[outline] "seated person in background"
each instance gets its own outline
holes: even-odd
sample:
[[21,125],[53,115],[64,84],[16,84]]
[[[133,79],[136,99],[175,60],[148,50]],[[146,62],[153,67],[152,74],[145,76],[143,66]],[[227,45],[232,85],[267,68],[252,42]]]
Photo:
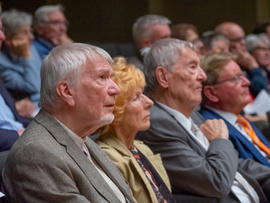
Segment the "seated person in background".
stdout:
[[263,89],[269,92],[268,83],[268,79],[266,71],[264,69],[260,68],[258,63],[256,60],[246,49],[245,33],[242,27],[239,25],[233,22],[224,22],[217,26],[215,29],[216,32],[221,34],[228,38],[230,41],[230,45],[229,49],[231,53],[237,55],[237,62],[241,67],[241,68],[247,72],[247,76],[251,83],[249,87],[250,91],[254,98],[255,97],[256,97],[259,92]]
[[202,55],[203,53],[203,44],[199,38],[199,36],[198,29],[193,25],[191,24],[182,23],[174,25],[171,28],[172,34],[172,38],[174,38],[187,41],[193,43],[196,51],[199,55]]
[[229,135],[228,130],[223,120],[219,119],[205,121],[194,108],[200,104],[201,100],[202,86],[202,82],[206,80],[206,76],[200,65],[200,60],[191,43],[175,39],[163,39],[154,43],[145,57],[145,73],[146,83],[145,92],[150,98],[154,100],[154,104],[150,111],[150,128],[142,132],[138,135],[155,153],[160,153],[166,170],[170,179],[173,193],[201,195],[201,196],[212,197],[221,202],[266,202],[270,200],[270,168],[252,160],[244,160],[238,158],[238,154],[234,148],[233,144],[228,140]]
[[[0,151],[2,151],[9,150],[17,139],[22,133],[30,121],[29,119],[20,116],[17,111],[15,107],[13,98],[12,98],[2,82],[1,77],[0,75]],[[5,36],[2,30],[3,30],[1,18],[1,5],[0,8],[0,48],[4,39],[5,41]],[[19,104],[20,108],[24,108],[22,104]]]
[[142,93],[145,85],[145,81],[143,73],[132,64],[126,64],[126,60],[121,57],[116,57],[114,61],[113,69],[115,73],[113,80],[119,87],[121,91],[119,95],[116,96],[115,107],[113,113],[115,117],[114,121],[110,125],[102,127],[99,131],[101,137],[96,142],[107,154],[114,162],[128,183],[132,191],[134,197],[137,202],[167,203],[174,202],[173,198],[170,192],[170,185],[168,177],[163,165],[159,154],[154,155],[150,149],[140,141],[134,141],[135,136],[138,131],[142,131],[148,129],[150,125],[149,120],[150,109],[153,104],[151,100]]
[[67,29],[68,23],[63,12],[63,7],[60,5],[46,5],[40,7],[35,11],[34,18],[34,26],[35,36],[34,45],[36,48],[42,60],[47,54],[48,56],[49,51],[56,46],[67,43],[69,43],[73,42],[67,35]]
[[130,189],[118,169],[109,158],[88,136],[102,126],[111,123],[114,117],[112,113],[115,101],[115,97],[120,91],[118,87],[111,79],[113,72],[111,65],[112,60],[108,53],[98,47],[77,43],[71,43],[55,47],[44,60],[41,69],[41,76],[42,80],[40,104],[41,110],[10,150],[3,172],[3,178],[2,189],[8,202],[35,202],[42,203],[55,202],[84,203],[97,202],[134,203]]
[[229,45],[230,43],[228,39],[224,36],[220,34],[216,33],[213,31],[208,31],[203,33],[201,39],[200,39],[203,44],[204,44],[203,49],[203,55],[204,55],[212,53],[228,52],[229,50]]
[[225,122],[229,130],[229,138],[239,153],[239,158],[250,159],[254,159],[262,164],[270,167],[270,142],[264,136],[255,126],[255,125],[248,121],[240,114],[245,106],[252,101],[248,87],[250,84],[249,80],[244,75],[236,61],[236,56],[230,53],[220,53],[206,56],[202,61],[201,65],[207,76],[207,80],[203,84],[203,90],[204,100],[200,112],[205,119],[223,119]]
[[248,50],[251,54],[257,61],[260,66],[266,70],[268,77],[269,80],[270,78],[270,41],[266,34],[262,34],[264,33],[256,35],[257,34],[249,34],[246,38],[246,44],[247,52]]
[[137,51],[137,56],[132,57],[129,59],[129,63],[131,63],[135,65],[139,69],[143,70],[143,60],[141,51],[142,52],[144,48],[148,47],[157,40],[171,37],[171,31],[169,25],[171,22],[168,18],[163,16],[153,14],[149,14],[147,15],[141,16],[141,17],[137,19],[133,25],[132,32],[133,38]]
[[268,21],[265,22],[261,22],[257,23],[257,24],[253,30],[252,29],[252,33],[256,34],[260,34],[262,33],[266,34],[270,41],[270,22]]
[[30,97],[30,100],[36,104],[36,109],[38,109],[37,104],[39,100],[40,96],[40,73],[41,61],[39,56],[35,48],[32,44],[33,36],[31,29],[32,18],[29,14],[15,10],[3,12],[2,17],[3,26],[5,29],[6,38],[2,47],[0,58],[0,68],[1,76],[6,87],[10,92],[12,96],[15,100],[19,100],[28,96]]

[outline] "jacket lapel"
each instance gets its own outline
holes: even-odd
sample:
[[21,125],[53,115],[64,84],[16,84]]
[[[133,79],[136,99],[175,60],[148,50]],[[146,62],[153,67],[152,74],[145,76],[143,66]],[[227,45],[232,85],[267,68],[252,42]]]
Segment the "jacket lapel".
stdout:
[[[61,125],[49,114],[44,111],[41,110],[37,116],[36,115],[35,120],[46,128],[52,135],[56,140],[60,144],[66,147],[67,152],[74,161],[81,169],[86,176],[92,186],[97,190],[99,194],[105,198],[108,202],[115,201],[117,198],[115,194],[113,192],[109,187],[105,181],[100,181],[104,179],[103,178],[94,166],[83,153],[82,151],[67,133]],[[89,149],[92,157],[92,150]],[[96,160],[96,156],[94,156],[95,158]]]
[[[102,139],[102,142],[106,143],[111,147],[112,147],[116,150],[124,157],[128,157],[131,161],[130,163],[134,166],[132,167],[135,168],[138,175],[134,174],[135,177],[141,178],[144,184],[148,191],[150,191],[153,189],[149,187],[149,183],[148,180],[145,175],[143,171],[135,159],[132,154],[124,144],[119,140],[115,137],[110,137]],[[152,201],[156,201],[156,199],[153,199],[155,198],[150,195],[150,199],[151,197]],[[137,149],[139,150],[138,147]]]
[[[174,119],[181,127],[185,132],[203,152],[207,152],[206,151],[195,137],[190,134],[177,119],[168,112],[163,107],[157,103],[154,103],[154,104],[159,110],[164,112],[170,115],[172,119]],[[195,112],[192,112],[191,117],[194,121],[197,126],[199,124],[197,123],[201,123],[198,120],[198,118]],[[179,133],[179,136],[181,136],[181,133]]]
[[100,166],[107,175],[114,183],[116,185],[126,198],[128,198],[131,203],[133,198],[133,197],[130,196],[130,190],[128,186],[128,183],[126,182],[116,166],[113,163],[106,154],[106,153],[101,150],[89,137],[86,143],[86,144],[91,155]]

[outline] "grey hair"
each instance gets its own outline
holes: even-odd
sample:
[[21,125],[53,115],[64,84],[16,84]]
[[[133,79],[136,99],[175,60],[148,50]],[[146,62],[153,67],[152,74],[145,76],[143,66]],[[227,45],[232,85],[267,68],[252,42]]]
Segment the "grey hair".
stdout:
[[194,51],[194,47],[192,43],[186,41],[180,40],[173,38],[165,38],[167,39],[162,39],[155,42],[153,44],[148,50],[144,50],[144,72],[146,80],[145,94],[150,95],[158,85],[159,84],[156,78],[156,69],[159,65],[165,68],[169,71],[172,72],[175,64],[181,54],[183,49],[186,47],[190,48]]
[[59,4],[57,5],[45,5],[40,7],[35,11],[34,18],[34,24],[37,25],[41,26],[46,25],[44,24],[48,21],[48,17],[49,13],[57,11],[62,11],[63,13],[64,9],[63,6]]
[[61,101],[59,96],[56,90],[56,87],[59,81],[67,81],[67,83],[74,87],[78,87],[80,78],[85,66],[88,60],[94,64],[98,57],[104,57],[111,65],[113,61],[107,52],[102,49],[98,47],[86,44],[80,43],[70,43],[68,44],[60,45],[51,50],[49,54],[45,58],[42,64],[41,69],[41,94],[39,103],[39,107],[40,107],[46,110],[50,110],[55,109],[59,107]]
[[147,14],[149,15],[145,15],[137,19],[133,25],[132,32],[134,41],[137,47],[140,43],[143,38],[146,37],[148,38],[151,37],[152,33],[152,26],[156,25],[157,24],[162,24],[169,25],[171,22],[168,18],[163,16],[152,14]]
[[212,49],[215,41],[217,41],[221,40],[225,42],[229,47],[230,43],[230,42],[228,38],[221,34],[213,31],[207,31],[202,34],[201,40],[203,43],[205,47],[205,48],[210,49]]
[[5,35],[11,37],[17,32],[20,27],[27,25],[32,25],[32,17],[30,14],[16,10],[13,9],[13,10],[3,12],[1,16],[2,18],[3,27],[5,28]]
[[270,46],[270,42],[266,34],[262,33],[260,34],[251,34],[247,35],[246,40],[246,47],[247,51],[251,52],[258,47],[260,41],[266,42],[265,43],[269,46]]

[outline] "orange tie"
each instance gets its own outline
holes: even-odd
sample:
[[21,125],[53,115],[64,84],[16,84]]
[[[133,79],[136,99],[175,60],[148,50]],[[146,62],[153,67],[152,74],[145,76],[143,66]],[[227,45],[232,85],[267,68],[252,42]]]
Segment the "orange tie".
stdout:
[[242,125],[247,134],[251,137],[255,145],[256,144],[260,149],[261,150],[266,153],[269,158],[270,156],[270,149],[260,141],[249,122],[242,116],[240,115],[238,115],[237,120],[236,122]]

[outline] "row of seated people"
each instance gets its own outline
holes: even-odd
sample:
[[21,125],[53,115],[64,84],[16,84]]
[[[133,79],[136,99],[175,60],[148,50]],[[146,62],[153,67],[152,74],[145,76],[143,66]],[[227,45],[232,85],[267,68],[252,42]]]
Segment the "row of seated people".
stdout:
[[[144,74],[133,65],[127,65],[124,58],[115,58],[111,68],[110,57],[104,50],[90,45],[74,43],[59,46],[51,51],[44,61],[41,70],[42,79],[40,105],[41,110],[24,133],[15,143],[10,151],[3,173],[2,189],[8,202],[168,202],[177,202],[177,195],[189,195],[189,201],[230,202],[269,202],[270,168],[256,160],[239,158],[238,154],[229,138],[228,128],[222,119],[204,120],[196,109],[202,99],[203,83],[208,78],[200,65],[200,60],[191,43],[174,39],[163,39],[155,42],[145,54]],[[250,96],[246,79],[230,53],[221,53],[216,56],[226,56],[227,63],[221,63],[223,72],[227,71],[226,79],[219,77],[212,91],[216,93],[223,89],[237,88],[243,90],[243,94],[236,93],[247,101]],[[95,143],[87,136],[97,132],[100,136]],[[134,140],[135,136],[144,142]],[[70,67],[70,60],[74,62]]]
[[[152,148],[155,153],[160,153],[171,182],[174,193],[188,193],[217,198],[224,197],[223,201],[263,202],[269,200],[269,192],[267,188],[269,184],[269,168],[250,160],[246,161],[239,160],[228,138],[228,132],[225,124],[220,121],[208,121],[198,129],[197,125],[204,121],[196,116],[191,120],[191,113],[195,106],[200,103],[202,87],[201,83],[206,80],[206,76],[199,66],[199,59],[191,45],[177,40],[162,40],[153,45],[150,50],[146,51],[145,66],[145,73],[147,84],[146,92],[155,102],[151,115],[151,126],[141,138]],[[115,92],[109,94],[118,95],[115,102],[114,120],[110,126],[104,127],[98,132],[102,135],[97,142],[117,165],[124,177],[130,184],[133,197],[139,202],[174,202],[173,198],[170,194],[170,185],[165,171],[158,155],[154,156],[150,150],[143,144],[133,140],[138,130],[146,130],[149,126],[149,109],[153,105],[152,101],[142,94],[143,86],[143,74],[139,74],[134,86],[128,86],[129,82],[123,83],[132,89],[121,88],[121,83],[125,79],[121,78],[121,72],[129,71],[130,67],[125,67],[125,62],[118,62],[124,59],[117,59],[114,64],[115,73],[120,72],[114,77],[114,81],[123,92],[121,101],[121,94]],[[25,166],[17,155],[16,148],[26,148],[29,144],[29,138],[35,136],[36,130],[31,128],[27,133],[16,144],[10,156],[4,178],[4,190],[7,194],[8,199],[16,201],[23,196],[24,201],[32,200],[38,195],[39,200],[47,201],[40,193],[36,194],[15,191],[16,186],[23,183],[18,179],[22,170],[29,174],[29,166]],[[243,91],[240,95],[250,102],[250,95],[248,89],[249,83],[243,76],[239,68],[234,67],[237,73],[230,78],[224,74],[227,79],[217,81],[211,85],[218,88],[223,84],[231,83],[232,87],[241,86]],[[71,124],[61,114],[64,107],[58,107],[55,113],[47,107],[43,107],[45,111],[53,115],[62,126],[73,136],[72,131],[80,132],[80,128],[64,124]],[[74,106],[74,102],[65,95],[66,85],[61,83],[57,92],[68,105],[79,110],[74,117],[78,119],[76,123],[83,118],[83,107]],[[179,122],[183,132],[178,131],[167,117],[158,110],[155,110],[156,106],[164,108],[174,118]],[[191,142],[184,143],[183,139],[187,142],[184,136],[187,132],[194,136],[204,150],[196,149]],[[127,156],[138,166],[136,170],[144,181],[134,178],[133,164],[120,159]],[[90,148],[79,143],[89,160],[92,161]],[[115,186],[111,186],[119,199],[123,201],[123,192],[115,192]],[[163,54],[165,59],[170,60],[169,65],[159,58],[159,54]],[[14,166],[15,159],[20,162],[17,167],[23,166],[26,168],[20,170]],[[263,152],[265,146],[261,147],[254,140],[254,145]],[[201,180],[196,179],[207,172],[208,176]],[[51,173],[52,169],[47,166],[40,171],[48,170],[47,173]],[[32,191],[34,185],[28,184],[25,188]],[[266,150],[262,156],[269,159],[269,154]],[[42,77],[49,77],[49,73],[45,71]],[[151,155],[157,165],[150,163]],[[35,122],[42,123],[42,119],[37,117]],[[28,161],[36,163],[40,164],[35,158]],[[192,150],[199,154],[198,158],[192,154]],[[231,64],[236,59],[232,58],[227,59]],[[174,53],[171,58],[164,53]],[[149,198],[152,200],[140,200],[136,198]],[[176,129],[178,133],[177,138],[173,136]],[[184,59],[192,59],[188,64]],[[41,185],[37,190],[41,190],[45,186]],[[54,195],[50,198],[56,198],[61,196]],[[253,158],[257,161],[255,157],[250,156],[244,158]],[[14,180],[10,178],[16,173]],[[63,48],[70,49],[72,45]],[[49,149],[42,145],[45,151]],[[147,188],[143,190],[140,184]],[[233,112],[238,116],[239,111]],[[207,187],[202,188],[203,182]],[[171,44],[177,46],[172,49]],[[81,100],[82,104],[88,100]],[[120,104],[120,113],[117,112]],[[221,146],[228,148],[222,150]],[[185,163],[189,168],[187,172]],[[180,53],[180,57],[174,57]],[[142,190],[146,193],[142,196]],[[95,91],[93,96],[98,95]],[[110,103],[109,108],[113,108]],[[85,134],[81,137],[85,139]],[[214,158],[219,155],[219,159]],[[190,163],[186,160],[190,158]],[[177,176],[177,180],[172,179]],[[187,184],[192,185],[187,188]],[[126,196],[131,195],[126,192]],[[127,154],[123,155],[124,150]],[[102,177],[106,180],[103,173]],[[254,181],[258,184],[253,185]]]

